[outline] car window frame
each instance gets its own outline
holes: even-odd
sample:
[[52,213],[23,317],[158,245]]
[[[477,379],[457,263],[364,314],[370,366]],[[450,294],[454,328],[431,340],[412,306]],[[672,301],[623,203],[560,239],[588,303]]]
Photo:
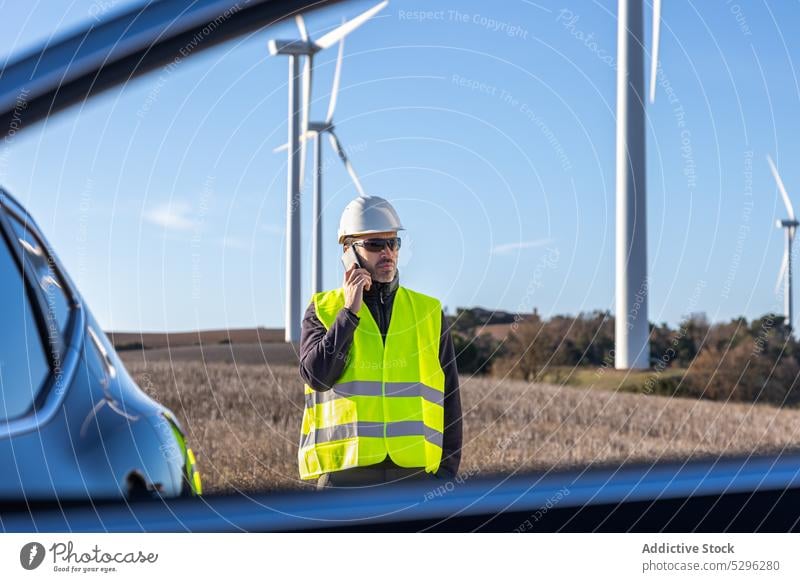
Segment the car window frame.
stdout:
[[[26,294],[48,365],[49,372],[28,412],[12,419],[0,420],[0,438],[12,436],[35,429],[47,422],[54,416],[64,399],[77,370],[85,328],[85,314],[79,294],[33,219],[4,189],[0,188],[0,244],[7,244],[24,282]],[[36,278],[35,268],[26,256],[11,221],[17,219],[39,243],[67,299],[70,309],[69,319],[64,332],[58,331],[59,340],[58,355],[52,349],[48,339],[47,316],[47,300]]]

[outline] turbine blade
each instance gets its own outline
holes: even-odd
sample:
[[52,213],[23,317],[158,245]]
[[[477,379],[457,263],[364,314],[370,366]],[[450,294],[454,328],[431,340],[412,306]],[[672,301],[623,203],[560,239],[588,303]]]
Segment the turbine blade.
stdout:
[[651,59],[650,90],[650,103],[654,103],[655,99],[658,61],[660,40],[661,10],[661,0],[653,0],[652,44]]
[[775,293],[778,293],[784,281],[785,276],[787,275],[788,261],[788,255],[784,252],[782,261],[778,276],[775,287]]
[[343,57],[344,39],[339,42],[339,49],[337,59],[331,95],[326,120],[326,125],[330,125],[332,123],[336,105],[340,83],[341,73],[341,69]]
[[344,164],[360,196],[367,196],[355,171],[337,137],[333,131],[329,129],[329,140]]
[[[310,130],[303,134],[300,135],[300,139],[301,143],[306,140],[310,139],[318,133],[314,130]],[[289,144],[285,143],[273,149],[273,153],[277,153],[288,150]]]
[[363,24],[373,16],[388,5],[388,0],[384,1],[366,11],[358,16],[343,24],[319,38],[315,43],[320,49],[324,49],[328,48],[352,32]]
[[794,211],[789,197],[782,180],[774,163],[771,157],[767,154],[767,160],[774,178],[777,184],[780,193],[782,197],[791,221],[795,219]]
[[298,29],[301,37],[304,42],[308,42],[309,38],[306,26],[302,15],[298,14],[295,18]]

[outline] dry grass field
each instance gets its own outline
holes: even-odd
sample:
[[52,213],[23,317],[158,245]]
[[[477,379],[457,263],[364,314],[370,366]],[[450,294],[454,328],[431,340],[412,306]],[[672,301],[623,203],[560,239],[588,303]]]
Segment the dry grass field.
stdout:
[[[681,399],[581,387],[535,384],[518,381],[461,377],[464,418],[464,444],[461,471],[480,474],[561,468],[628,461],[703,457],[710,455],[768,452],[800,446],[800,411],[766,406]],[[203,473],[205,492],[304,488],[312,485],[299,479],[296,456],[302,410],[302,388],[291,346],[261,344],[198,348],[121,352],[127,366],[142,388],[174,411],[183,422]]]

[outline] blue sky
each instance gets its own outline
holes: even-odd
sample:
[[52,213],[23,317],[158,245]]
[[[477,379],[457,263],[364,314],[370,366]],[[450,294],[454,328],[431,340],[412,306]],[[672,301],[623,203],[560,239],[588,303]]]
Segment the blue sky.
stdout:
[[[473,1],[431,3],[394,0],[381,15],[348,37],[336,120],[338,131],[367,190],[392,200],[407,227],[400,262],[402,284],[437,297],[449,308],[473,306],[550,314],[614,308],[614,199],[616,0],[488,3]],[[271,151],[286,140],[287,62],[265,50],[269,38],[297,36],[291,21],[221,46],[136,80],[20,134],[0,151],[0,183],[29,206],[105,329],[147,331],[283,325],[286,156]],[[785,214],[764,158],[769,152],[776,160],[791,196],[800,196],[798,150],[800,89],[795,62],[800,53],[800,4],[794,2],[664,2],[661,48],[662,72],[655,105],[648,106],[648,249],[651,280],[650,321],[675,323],[689,311],[705,311],[712,321],[782,309],[774,290],[783,247],[782,233],[773,224]],[[10,55],[130,2],[0,2],[0,54]],[[356,190],[326,142],[324,288],[338,287],[343,273],[335,240],[339,215]],[[325,116],[336,49],[317,57],[312,118]],[[307,24],[315,36],[372,5],[358,1],[308,15]],[[310,174],[303,204],[303,303],[310,298]],[[650,35],[650,8],[644,26]]]

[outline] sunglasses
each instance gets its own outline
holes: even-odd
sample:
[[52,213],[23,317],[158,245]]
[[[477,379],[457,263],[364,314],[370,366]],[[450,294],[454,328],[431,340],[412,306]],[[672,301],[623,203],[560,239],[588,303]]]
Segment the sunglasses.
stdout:
[[351,243],[355,246],[360,246],[366,250],[372,252],[379,252],[387,247],[393,251],[399,249],[401,245],[401,239],[398,237],[394,237],[385,239],[381,238],[369,239],[358,241]]

